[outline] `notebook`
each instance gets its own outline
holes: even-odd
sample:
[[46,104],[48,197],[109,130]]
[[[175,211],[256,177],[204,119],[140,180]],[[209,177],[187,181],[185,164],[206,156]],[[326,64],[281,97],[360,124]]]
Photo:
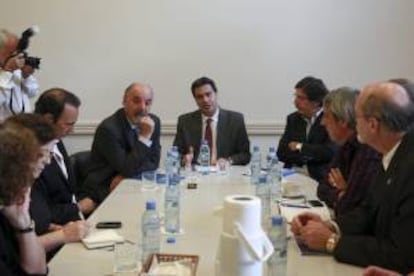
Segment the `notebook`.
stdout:
[[114,230],[110,229],[106,229],[108,230],[101,230],[89,233],[86,237],[82,239],[82,243],[84,244],[87,249],[92,249],[110,246],[114,245],[114,243],[117,243],[124,242],[124,238],[120,235]]

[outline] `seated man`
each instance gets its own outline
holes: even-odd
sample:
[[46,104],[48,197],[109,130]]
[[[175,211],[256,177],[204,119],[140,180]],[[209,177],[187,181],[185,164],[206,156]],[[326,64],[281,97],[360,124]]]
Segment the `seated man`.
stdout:
[[358,91],[351,88],[343,87],[329,93],[324,99],[322,123],[326,128],[332,141],[341,146],[336,153],[331,164],[329,173],[318,186],[318,197],[326,203],[329,207],[334,208],[336,216],[342,215],[359,205],[365,198],[370,186],[380,167],[380,157],[378,153],[366,144],[362,144],[358,142],[355,128],[356,122],[354,107]]
[[36,180],[36,184],[32,187],[35,193],[41,193],[47,201],[51,215],[51,222],[59,225],[63,225],[71,221],[79,220],[81,211],[75,199],[76,180],[72,171],[68,154],[62,141],[62,139],[71,133],[78,117],[80,101],[77,96],[70,92],[60,88],[52,88],[42,93],[35,104],[35,113],[39,114],[52,124],[55,133],[55,137],[58,141],[53,150],[51,163],[47,165],[41,174]]
[[203,139],[207,140],[209,144],[211,152],[211,163],[215,164],[217,160],[222,159],[234,165],[244,165],[250,162],[250,145],[244,121],[243,115],[240,113],[219,108],[217,101],[217,90],[214,81],[205,77],[196,80],[192,83],[191,90],[194,98],[199,108],[198,110],[179,116],[174,144],[178,147],[179,152],[183,155],[183,161],[188,165],[196,163],[199,153],[200,146]]
[[414,187],[412,183],[414,176],[414,132],[411,127],[414,119],[414,104],[410,99],[409,93],[401,86],[394,83],[386,82],[369,85],[363,89],[356,102],[355,109],[357,121],[357,131],[361,141],[371,146],[383,155],[381,168],[374,180],[369,193],[365,201],[352,211],[338,218],[337,223],[331,222],[323,222],[319,216],[309,213],[300,215],[293,219],[291,229],[294,234],[301,235],[304,241],[309,247],[320,250],[325,249],[329,252],[339,261],[362,266],[374,265],[399,271],[404,274],[414,270],[414,250],[411,243],[414,226]]
[[280,161],[284,162],[286,168],[290,168],[294,167],[304,172],[317,181],[320,182],[326,174],[331,160],[335,150],[335,146],[330,139],[325,127],[321,125],[321,119],[323,114],[322,107],[322,102],[328,91],[322,80],[312,77],[305,77],[296,84],[295,89],[295,98],[294,103],[298,111],[288,115],[285,130],[279,142],[277,153]]
[[79,203],[87,213],[91,212],[97,205],[103,201],[110,191],[114,189],[121,179],[125,177],[131,178],[136,176],[145,171],[157,169],[159,165],[161,148],[160,143],[160,119],[155,115],[149,113],[153,98],[153,90],[149,85],[138,83],[133,83],[125,90],[123,98],[123,107],[100,123],[96,131],[92,147],[90,169],[81,190],[80,198],[83,198]]

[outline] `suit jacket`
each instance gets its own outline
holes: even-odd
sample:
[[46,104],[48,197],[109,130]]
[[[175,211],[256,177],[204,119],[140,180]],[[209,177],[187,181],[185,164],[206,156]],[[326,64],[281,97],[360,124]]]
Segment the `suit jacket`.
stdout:
[[118,175],[128,178],[134,177],[144,171],[152,170],[156,170],[159,164],[161,147],[160,142],[160,121],[157,116],[150,114],[155,123],[154,131],[151,137],[152,143],[151,148],[138,140],[136,134],[132,130],[130,124],[127,119],[123,107],[112,115],[101,122],[97,129],[95,134],[91,152],[91,161],[90,168],[82,188],[80,197],[89,197],[97,203],[102,202],[109,193],[109,187],[113,178]]
[[[216,143],[217,151],[217,158],[228,158],[230,157],[235,165],[244,165],[250,162],[250,144],[245,125],[243,115],[240,113],[223,109],[220,109],[218,118]],[[193,161],[196,162],[197,160],[202,139],[202,115],[200,110],[198,110],[193,112],[181,115],[178,119],[177,130],[174,142],[181,154],[185,154],[188,153],[189,147],[192,146],[194,150],[194,157]]]
[[[285,167],[289,168],[293,166],[300,166],[307,165],[310,176],[319,182],[323,179],[327,172],[329,164],[335,152],[336,146],[330,139],[325,127],[321,125],[322,112],[313,123],[307,136],[306,135],[306,122],[298,112],[295,112],[287,116],[287,122],[284,133],[280,139],[277,154],[280,160],[285,163]],[[287,145],[292,141],[296,141],[303,144],[301,151],[291,151]]]
[[61,153],[62,153],[68,174],[68,178],[65,177],[58,164],[54,158],[52,158],[51,163],[47,165],[33,186],[31,194],[30,212],[35,222],[40,224],[36,228],[38,234],[44,233],[48,218],[50,218],[49,224],[50,222],[58,224],[65,224],[70,221],[79,220],[79,210],[76,203],[73,203],[73,196],[75,192],[76,182],[72,169],[68,155],[62,141],[59,141],[57,145]]
[[367,199],[360,207],[340,218],[337,222],[343,234],[334,251],[335,258],[340,261],[361,266],[376,265],[395,270],[404,274],[414,270],[414,251],[412,241],[414,230],[414,187],[413,183],[414,175],[414,132],[411,131],[404,136],[386,171],[381,170],[374,181]]

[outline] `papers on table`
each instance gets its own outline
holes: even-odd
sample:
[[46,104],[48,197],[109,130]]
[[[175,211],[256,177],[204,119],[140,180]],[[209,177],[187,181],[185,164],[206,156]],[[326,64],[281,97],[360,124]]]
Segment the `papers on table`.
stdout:
[[106,230],[101,230],[90,233],[83,239],[82,240],[83,243],[87,249],[92,249],[109,246],[114,245],[114,243],[124,242],[126,240],[114,230],[110,229]]
[[317,214],[321,216],[322,220],[329,220],[330,218],[330,213],[327,207],[326,206],[320,207],[312,207],[306,204],[302,203],[290,203],[285,201],[279,204],[279,206],[281,215],[290,223],[294,217],[304,212],[311,212]]

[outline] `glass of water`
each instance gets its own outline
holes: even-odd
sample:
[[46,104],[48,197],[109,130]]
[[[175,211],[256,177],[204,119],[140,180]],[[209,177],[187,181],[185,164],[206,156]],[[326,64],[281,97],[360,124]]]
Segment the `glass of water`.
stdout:
[[140,264],[138,261],[138,249],[136,245],[128,242],[122,243],[116,243],[114,246],[114,273],[137,272],[140,268]]
[[145,190],[154,190],[157,188],[156,179],[156,171],[145,171],[144,173],[143,171],[141,175],[142,179],[142,189]]

